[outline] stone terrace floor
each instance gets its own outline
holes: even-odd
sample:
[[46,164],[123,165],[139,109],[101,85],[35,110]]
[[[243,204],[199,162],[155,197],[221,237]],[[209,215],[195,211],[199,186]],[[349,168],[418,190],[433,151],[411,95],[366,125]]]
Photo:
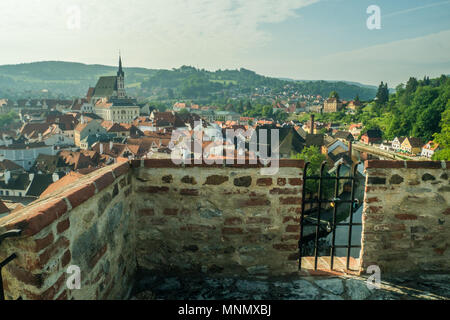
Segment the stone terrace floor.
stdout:
[[400,276],[382,279],[382,285],[380,289],[369,290],[366,284],[367,277],[346,276],[324,277],[301,276],[276,278],[262,277],[249,279],[228,277],[210,277],[203,275],[187,275],[183,276],[165,275],[148,275],[139,281],[136,289],[137,293],[131,299],[144,300],[433,300],[450,299],[450,274],[427,274],[423,275]]

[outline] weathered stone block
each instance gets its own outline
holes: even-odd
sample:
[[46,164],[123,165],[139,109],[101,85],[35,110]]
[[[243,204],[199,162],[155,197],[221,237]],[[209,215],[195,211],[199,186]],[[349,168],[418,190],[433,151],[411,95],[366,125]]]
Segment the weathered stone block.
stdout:
[[229,177],[227,176],[215,175],[211,175],[213,176],[208,176],[205,183],[203,184],[208,185],[220,185],[228,181],[229,179]]
[[251,176],[243,176],[245,177],[235,178],[234,181],[234,185],[238,187],[250,187],[252,180]]

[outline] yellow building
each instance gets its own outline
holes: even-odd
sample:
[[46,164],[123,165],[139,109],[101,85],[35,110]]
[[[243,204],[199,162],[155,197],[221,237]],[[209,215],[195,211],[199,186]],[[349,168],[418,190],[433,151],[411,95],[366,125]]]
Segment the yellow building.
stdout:
[[328,113],[337,112],[341,110],[343,105],[341,104],[343,103],[336,98],[330,98],[326,100],[325,99],[323,111],[324,113]]
[[409,137],[410,138],[405,138],[401,146],[401,150],[408,152],[412,154],[420,154],[422,151],[423,143],[419,138]]

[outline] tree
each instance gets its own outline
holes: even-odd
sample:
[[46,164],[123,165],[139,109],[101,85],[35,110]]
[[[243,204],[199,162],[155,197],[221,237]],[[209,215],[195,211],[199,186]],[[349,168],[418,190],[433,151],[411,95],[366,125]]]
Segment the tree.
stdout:
[[406,93],[408,94],[412,94],[416,91],[419,84],[418,83],[417,79],[411,76],[406,85]]
[[[318,147],[314,146],[310,146],[303,149],[301,153],[294,154],[290,157],[293,159],[300,159],[310,163],[307,171],[307,175],[318,175],[319,173],[322,162],[326,160],[326,156],[321,153]],[[307,192],[312,193],[316,193],[318,189],[318,180],[307,180],[306,184],[306,188]]]
[[184,108],[185,109],[180,109],[182,110],[178,111],[178,114],[183,115],[191,113],[186,109]]
[[406,135],[402,130],[403,128],[401,125],[401,121],[399,116],[395,115],[391,118],[391,120],[387,129],[386,136],[386,137],[388,140],[392,140],[396,137]]
[[433,160],[443,160],[450,161],[450,99],[447,104],[446,109],[442,114],[441,127],[442,127],[441,132],[434,135],[435,140],[440,146],[440,150],[436,152],[433,156]]
[[340,99],[339,94],[338,95],[337,91],[332,91],[329,96],[329,98],[336,98],[338,100]]
[[380,85],[379,85],[376,97],[376,104],[378,107],[383,106],[387,105],[386,104],[389,100],[389,90],[387,84],[388,83],[384,84],[382,81]]

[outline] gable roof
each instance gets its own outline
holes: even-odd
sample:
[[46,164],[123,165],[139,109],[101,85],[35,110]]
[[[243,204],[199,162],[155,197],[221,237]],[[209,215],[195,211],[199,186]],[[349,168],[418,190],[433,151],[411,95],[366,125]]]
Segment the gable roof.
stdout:
[[37,136],[40,134],[42,135],[49,128],[50,124],[46,123],[25,123],[20,130],[20,134],[24,135],[27,137]]
[[324,136],[321,134],[307,134],[306,137],[306,145],[307,147],[311,146],[315,146],[319,147],[323,145],[324,143]]
[[17,190],[26,190],[28,186],[30,183],[29,174],[27,173],[21,173],[16,175],[12,175],[7,184],[4,180],[0,181],[0,188],[4,189]]
[[89,151],[85,150],[77,152],[75,152],[68,150],[63,150],[58,154],[68,166],[73,166],[74,171],[75,170],[92,167],[97,167],[99,163],[100,157],[98,153],[94,151]]
[[401,145],[403,142],[406,138],[407,137],[396,137],[395,136],[394,141],[397,140],[398,140]]
[[[295,152],[300,153],[303,149],[305,145],[305,139],[301,137],[295,129],[291,127],[283,128],[279,129],[279,142],[280,140],[278,152],[281,154],[290,154],[291,152]],[[260,140],[259,134],[261,129],[267,129],[267,152],[270,156],[271,148],[271,129],[275,128],[272,126],[262,126],[255,129],[259,142]]]
[[104,77],[100,77],[95,87],[94,91],[93,96],[98,97],[109,97],[113,95],[115,90],[116,92],[117,90],[117,76],[102,76]]
[[53,183],[53,179],[52,174],[35,174],[35,175],[28,190],[26,194],[28,196],[39,197],[44,190],[51,184]]
[[429,141],[425,146],[424,144],[423,148],[429,150],[434,151],[438,149],[439,148],[439,144],[434,142],[435,141]]
[[2,160],[4,161],[0,161],[0,170],[3,171],[7,171],[5,170],[11,171],[20,170],[24,170],[24,168],[12,161],[7,159]]
[[349,132],[345,131],[337,131],[334,136],[335,138],[340,139],[344,139],[348,141],[353,141],[354,139],[353,135]]
[[[416,148],[422,148],[423,144],[423,141],[419,138],[411,137],[410,136],[407,140],[411,146],[411,147]],[[406,139],[404,140],[406,141]]]
[[58,168],[64,167],[67,165],[61,157],[57,155],[53,155],[39,154],[35,161],[35,162],[32,168],[32,171],[37,172],[42,171],[40,172],[51,173],[55,172]]

